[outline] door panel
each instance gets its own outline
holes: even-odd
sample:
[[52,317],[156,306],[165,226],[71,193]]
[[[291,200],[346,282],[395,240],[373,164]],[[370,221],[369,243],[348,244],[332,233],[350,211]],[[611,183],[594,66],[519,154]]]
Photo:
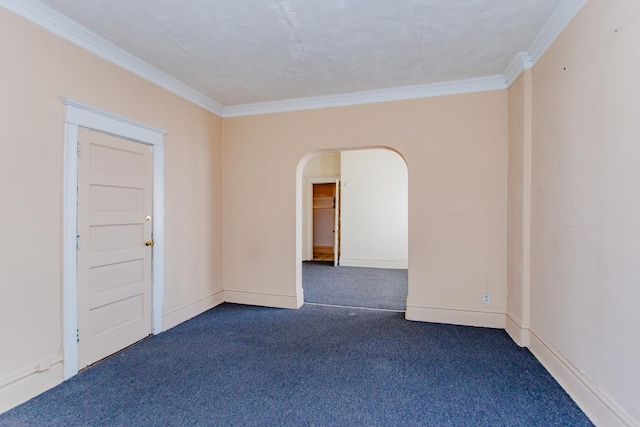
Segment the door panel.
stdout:
[[98,295],[103,292],[109,292],[117,289],[123,287],[135,286],[143,283],[145,275],[144,270],[145,263],[143,259],[139,259],[126,262],[122,262],[103,266],[95,267],[90,270],[90,292],[94,295]]
[[146,246],[145,241],[152,239],[151,221],[145,219],[152,211],[152,161],[151,148],[146,145],[85,129],[81,129],[79,137],[80,145],[80,156],[78,162],[78,230],[79,238],[78,261],[78,315],[79,337],[79,369],[87,366],[124,348],[149,335],[151,328],[151,246]]
[[124,327],[142,319],[144,308],[144,295],[138,294],[120,301],[110,302],[90,311],[90,317],[91,337],[95,339],[107,333],[117,332]]
[[129,214],[138,215],[144,212],[144,203],[145,195],[143,189],[98,185],[96,184],[91,187],[91,194],[90,194],[92,214],[96,215]]
[[114,224],[105,225],[101,224],[95,224],[90,227],[89,232],[90,240],[91,244],[89,249],[92,255],[96,256],[99,255],[120,254],[125,253],[139,249],[140,242],[144,240],[145,232],[145,228],[143,224],[124,224],[120,225]]

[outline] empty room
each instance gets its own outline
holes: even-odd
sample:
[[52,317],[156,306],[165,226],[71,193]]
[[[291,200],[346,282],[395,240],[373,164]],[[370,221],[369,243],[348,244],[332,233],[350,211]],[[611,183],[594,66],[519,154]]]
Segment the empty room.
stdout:
[[[640,191],[640,2],[633,0],[292,1],[186,2],[134,0],[0,0],[0,75],[2,150],[0,169],[0,425],[571,425],[640,426]],[[407,270],[405,296],[397,310],[372,310],[332,301],[331,306],[310,304],[303,280],[304,261],[314,259],[309,188],[329,182],[335,205],[320,252],[340,267]],[[390,152],[403,170],[403,199],[375,200],[388,171],[368,160],[372,189],[366,192],[379,205],[402,210],[404,221],[348,215],[363,204],[349,201],[359,184],[346,173],[351,153]],[[345,166],[309,173],[312,159],[343,153]],[[400,251],[372,239],[402,224]],[[346,195],[346,212],[340,213],[340,194]],[[358,230],[359,239],[349,241],[350,230]]]

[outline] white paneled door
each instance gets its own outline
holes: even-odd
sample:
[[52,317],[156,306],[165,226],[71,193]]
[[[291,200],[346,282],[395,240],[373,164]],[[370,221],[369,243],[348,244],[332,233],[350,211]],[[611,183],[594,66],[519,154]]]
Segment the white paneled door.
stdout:
[[152,230],[152,155],[150,146],[82,128],[79,134],[78,182],[78,344],[79,369],[81,369],[130,345],[149,335],[151,331],[151,262],[153,245]]

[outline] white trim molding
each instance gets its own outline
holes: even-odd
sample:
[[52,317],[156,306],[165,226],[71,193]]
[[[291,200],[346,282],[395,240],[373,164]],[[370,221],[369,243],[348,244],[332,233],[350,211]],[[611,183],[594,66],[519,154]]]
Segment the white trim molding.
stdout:
[[93,129],[145,143],[150,145],[159,146],[163,146],[163,136],[167,134],[167,131],[143,124],[101,109],[96,108],[64,97],[62,101],[66,106],[66,112],[65,123]]
[[504,75],[508,85],[510,86],[520,75],[524,71],[533,67],[533,61],[527,52],[519,52],[510,63],[505,70]]
[[162,324],[165,331],[174,327],[202,313],[223,303],[224,301],[224,290],[219,290],[209,295],[187,304],[175,307],[167,307],[163,315],[163,322]]
[[249,104],[224,107],[224,117],[235,117],[316,109],[325,108],[404,100],[451,95],[496,90],[507,89],[507,82],[502,75],[497,75],[480,78],[445,82],[422,85],[391,88],[334,95],[302,98],[279,101]]
[[518,346],[523,347],[529,347],[530,344],[529,329],[522,326],[522,320],[512,313],[506,312],[506,320],[505,329],[508,334],[514,341]]
[[219,116],[223,116],[223,107],[217,102],[182,82],[161,71],[64,15],[48,6],[36,0],[0,0],[1,6],[67,40],[177,95]]
[[270,293],[252,290],[228,289],[224,289],[224,301],[231,303],[269,307],[279,308],[298,309],[304,304],[303,294],[286,294]]
[[27,401],[40,394],[45,390],[51,389],[60,383],[63,373],[62,357],[61,353],[55,353],[45,359],[32,363],[30,368],[20,370],[12,372],[0,379],[0,414],[1,414]]
[[340,266],[359,267],[373,268],[392,269],[408,269],[408,260],[380,260],[358,259],[345,258],[341,257],[340,260]]
[[478,310],[452,307],[424,306],[413,304],[408,300],[405,318],[411,321],[431,322],[458,325],[482,327],[501,329],[505,329],[506,325],[505,315],[504,311],[498,311]]
[[392,88],[333,95],[302,98],[231,106],[224,106],[209,97],[154,67],[53,9],[37,0],[0,0],[0,5],[63,38],[209,111],[222,117],[235,117],[374,103],[506,89],[519,75],[523,70],[531,67],[544,53],[566,26],[588,0],[564,0],[557,8],[529,47],[527,51],[518,53],[502,74],[457,81],[448,81],[422,85]]
[[552,15],[547,21],[540,32],[529,47],[528,54],[532,59],[533,63],[537,62],[576,15],[587,2],[587,0],[564,0],[556,9]]
[[604,394],[586,375],[570,363],[565,357],[552,347],[536,331],[530,330],[530,350],[533,354],[583,411],[596,425],[607,426],[631,426],[636,425],[636,421],[613,401]]
[[153,161],[153,235],[155,243],[152,258],[153,271],[152,276],[152,333],[157,334],[162,331],[162,312],[164,292],[164,156],[163,137],[167,132],[69,99],[63,99],[66,109],[64,151],[64,180],[63,269],[63,328],[64,380],[68,379],[78,373],[78,347],[76,333],[78,324],[76,226],[77,222],[78,184],[78,164],[77,151],[79,128],[83,127],[103,132],[152,146]]
[[0,377],[0,390],[1,390],[10,385],[37,373],[48,371],[52,366],[62,362],[63,361],[62,354],[56,353],[41,361],[32,365],[32,367],[9,373],[3,377]]
[[506,68],[503,74],[509,86],[513,83],[524,70],[531,68],[537,62],[586,3],[588,0],[564,0],[556,9],[526,51],[518,53]]
[[65,123],[64,156],[63,246],[63,368],[65,380],[77,374],[79,362],[78,355],[77,332],[78,324],[77,313],[78,309],[77,288],[77,253],[76,249],[77,229],[77,222],[78,182],[77,178],[78,166],[77,148],[79,128],[78,124]]

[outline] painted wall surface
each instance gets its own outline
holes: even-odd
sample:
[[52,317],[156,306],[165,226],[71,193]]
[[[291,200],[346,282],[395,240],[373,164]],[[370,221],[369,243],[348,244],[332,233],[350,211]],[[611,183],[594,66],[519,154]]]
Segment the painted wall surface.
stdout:
[[303,212],[302,219],[303,223],[302,228],[303,238],[302,242],[303,256],[302,260],[309,260],[313,258],[312,248],[310,244],[312,237],[312,231],[310,217],[312,199],[309,195],[308,183],[308,179],[312,178],[327,177],[340,177],[340,162],[341,156],[339,152],[319,153],[309,159],[304,166],[303,175],[303,202],[302,206]]
[[[594,408],[609,406],[620,418],[616,421],[602,421],[602,425],[628,424],[640,425],[640,285],[640,142],[640,58],[637,54],[640,37],[640,2],[633,0],[590,0],[533,69],[533,128],[531,226],[531,330],[561,360],[566,361],[567,370],[586,383],[594,397]],[[599,417],[603,414],[591,411],[590,415]]]
[[[292,307],[302,304],[302,289],[300,285],[302,170],[307,154],[319,150],[386,147],[394,148],[405,158],[409,173],[409,272],[408,319],[503,326],[506,307],[507,214],[507,90],[453,96],[225,119],[223,227],[225,301]],[[493,300],[489,306],[482,303],[483,292],[490,292]]]
[[509,149],[508,172],[508,278],[508,305],[507,310],[510,316],[521,322],[523,313],[522,306],[523,301],[522,288],[523,260],[522,245],[523,225],[522,221],[523,209],[524,121],[525,107],[525,79],[522,74],[510,87],[508,91],[509,123]]
[[306,178],[331,177],[340,176],[341,170],[341,152],[327,152],[325,153],[319,153],[310,158],[304,166],[303,175]]
[[508,294],[507,317],[507,330],[518,344],[524,346],[528,345],[527,334],[520,331],[529,328],[530,296],[530,197],[531,181],[531,97],[532,85],[531,70],[525,70],[508,89],[509,139],[508,182],[508,253],[507,272]]
[[407,268],[408,258],[408,176],[405,160],[396,153],[390,150],[377,149],[348,151],[342,152],[341,221],[341,251],[340,264],[346,266],[389,268]]
[[0,50],[3,56],[0,66],[0,100],[3,104],[0,125],[2,129],[0,167],[0,320],[0,412],[62,381],[62,250],[64,106],[60,98],[67,97],[169,131],[165,138],[166,244],[164,326],[170,327],[212,306],[221,298],[222,282],[221,175],[222,120],[218,117],[12,14],[0,7]]

